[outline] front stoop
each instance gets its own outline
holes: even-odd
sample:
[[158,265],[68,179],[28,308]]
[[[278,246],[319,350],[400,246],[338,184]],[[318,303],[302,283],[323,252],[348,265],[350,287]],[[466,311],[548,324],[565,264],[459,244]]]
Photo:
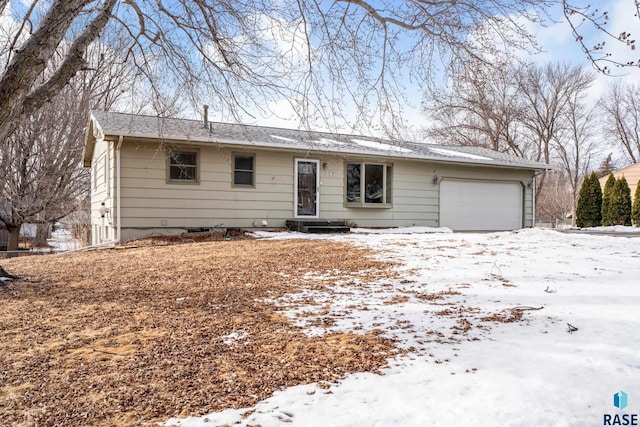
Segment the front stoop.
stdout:
[[346,233],[350,232],[350,227],[347,225],[345,220],[305,220],[296,219],[292,220],[286,220],[286,228],[291,231],[295,231],[305,233]]

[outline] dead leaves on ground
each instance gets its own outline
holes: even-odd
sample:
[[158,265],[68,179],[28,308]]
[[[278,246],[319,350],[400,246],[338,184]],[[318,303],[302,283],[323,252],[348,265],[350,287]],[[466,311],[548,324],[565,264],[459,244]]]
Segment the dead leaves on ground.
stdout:
[[239,240],[182,245],[98,251],[68,255],[24,258],[7,261],[6,266],[24,279],[8,285],[0,299],[0,342],[4,350],[0,356],[0,419],[2,425],[149,425],[173,416],[197,415],[232,407],[249,407],[277,390],[302,383],[334,381],[353,371],[378,371],[394,351],[392,343],[375,334],[331,334],[321,337],[309,337],[290,324],[269,301],[289,292],[295,292],[311,281],[316,287],[321,280],[309,281],[304,274],[331,271],[330,277],[389,277],[391,264],[373,260],[367,251],[343,244],[327,242]]
[[[311,338],[279,312],[288,307],[273,303],[285,295],[306,290],[326,290],[330,295],[336,282],[365,289],[373,282],[382,283],[386,297],[383,305],[394,306],[410,303],[429,304],[435,309],[428,315],[449,317],[454,321],[446,337],[441,331],[428,331],[424,342],[456,343],[480,322],[511,322],[521,320],[523,311],[504,311],[483,317],[478,308],[461,303],[457,289],[430,293],[411,290],[412,280],[400,280],[391,263],[375,260],[372,252],[345,244],[326,241],[258,241],[243,239],[218,241],[171,245],[163,240],[142,241],[123,249],[8,260],[4,264],[23,279],[7,284],[0,295],[0,344],[5,351],[0,354],[0,424],[21,426],[50,425],[80,426],[97,425],[114,426],[149,425],[177,416],[200,415],[228,408],[250,407],[278,390],[294,385],[315,382],[325,387],[351,372],[379,372],[391,355],[402,353],[380,328],[364,333],[329,333]],[[302,298],[295,303],[318,308],[297,314],[314,326],[329,329],[342,313],[332,313],[330,304]],[[412,330],[413,325],[400,319],[390,329]],[[355,302],[345,309],[367,311],[367,304]],[[392,290],[391,281],[410,286]],[[470,288],[471,284],[459,284],[458,289]]]

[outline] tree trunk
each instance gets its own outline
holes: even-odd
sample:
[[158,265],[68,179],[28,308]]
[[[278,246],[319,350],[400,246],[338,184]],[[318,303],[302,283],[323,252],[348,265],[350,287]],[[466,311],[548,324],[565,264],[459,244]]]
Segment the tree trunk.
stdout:
[[9,235],[8,240],[7,251],[14,251],[18,249],[19,236],[21,224],[17,225],[6,225]]
[[47,240],[49,237],[50,224],[46,223],[38,223],[37,226],[36,234],[34,243],[34,247],[41,248],[45,248],[49,246]]

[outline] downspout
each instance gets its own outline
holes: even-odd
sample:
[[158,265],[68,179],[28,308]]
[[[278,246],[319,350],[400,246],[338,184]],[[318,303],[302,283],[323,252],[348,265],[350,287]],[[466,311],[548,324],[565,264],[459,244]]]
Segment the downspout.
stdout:
[[531,228],[535,228],[535,212],[536,192],[536,179],[537,175],[538,174],[534,173],[532,181],[532,188],[531,186],[532,192],[532,219]]
[[115,154],[116,154],[116,208],[117,220],[116,239],[114,245],[120,243],[121,239],[121,167],[120,163],[121,159],[121,148],[123,141],[123,136],[119,135],[118,141]]
[[541,170],[537,172],[534,172],[532,179],[532,219],[531,228],[535,228],[535,217],[536,195],[536,180],[537,176],[542,174],[546,172],[546,170]]

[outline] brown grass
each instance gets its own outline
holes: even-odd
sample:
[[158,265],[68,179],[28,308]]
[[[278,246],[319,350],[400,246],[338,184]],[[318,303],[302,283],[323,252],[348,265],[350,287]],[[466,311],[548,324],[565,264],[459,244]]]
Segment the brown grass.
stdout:
[[4,260],[1,266],[22,278],[0,288],[0,425],[31,426],[63,425],[68,426],[93,425],[114,426],[149,425],[173,416],[200,415],[225,408],[250,406],[285,387],[308,382],[332,382],[353,371],[378,371],[394,351],[392,343],[373,334],[309,337],[293,326],[268,300],[308,287],[324,286],[322,282],[305,280],[302,276],[311,271],[330,274],[337,280],[354,277],[365,280],[389,277],[390,264],[370,259],[369,252],[344,244],[322,241],[266,241],[238,240],[75,253]]

